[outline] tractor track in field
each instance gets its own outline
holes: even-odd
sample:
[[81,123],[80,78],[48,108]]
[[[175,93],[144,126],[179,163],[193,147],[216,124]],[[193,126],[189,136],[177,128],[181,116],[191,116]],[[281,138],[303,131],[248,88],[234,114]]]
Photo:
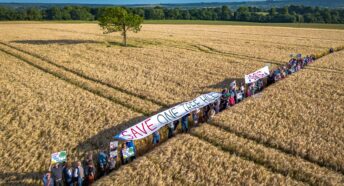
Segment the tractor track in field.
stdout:
[[140,95],[127,90],[109,83],[105,82],[95,78],[89,76],[81,72],[76,71],[72,69],[66,67],[62,65],[60,65],[50,60],[38,55],[39,54],[34,54],[32,53],[13,46],[4,42],[0,41],[0,44],[8,47],[18,51],[36,58],[41,60],[63,70],[76,75],[87,80],[94,82],[115,90],[129,95],[132,96],[148,101],[157,105],[167,107],[168,105],[162,102],[158,101],[154,99],[149,98],[146,96]]
[[[139,108],[135,102],[140,103],[146,103],[150,100],[142,100],[142,98],[138,98],[134,96],[129,95],[124,92],[118,91],[116,88],[115,90],[110,87],[104,85],[81,77],[77,74],[72,73],[69,71],[59,67],[55,65],[51,66],[53,64],[47,63],[50,67],[43,66],[45,61],[41,60],[41,62],[31,60],[24,56],[5,48],[1,45],[0,50],[1,51],[24,62],[29,65],[34,67],[44,72],[54,76],[66,82],[96,95],[103,98],[127,108],[136,112],[142,114],[146,116],[150,115],[152,112],[158,110],[161,106],[157,104],[151,103],[155,110],[147,110],[144,108]],[[124,100],[117,97],[117,96],[123,96]],[[119,95],[115,96],[113,95],[114,92]],[[28,55],[34,58],[38,57]],[[16,50],[20,52],[22,51]]]
[[252,162],[255,164],[263,167],[272,173],[279,174],[283,175],[283,176],[292,178],[294,180],[310,185],[315,185],[310,181],[312,180],[296,177],[298,176],[290,175],[289,172],[288,172],[280,170],[278,167],[272,166],[266,163],[267,162],[259,161],[258,159],[250,157],[252,156],[248,154],[239,153],[234,149],[222,147],[220,143],[215,142],[203,136],[195,134],[196,133],[191,133],[190,135],[217,148],[225,153],[229,153],[230,155],[235,156],[242,159],[247,161]]
[[[344,182],[344,178],[339,173],[306,161],[299,157],[284,153],[274,148],[267,147],[252,140],[246,139],[214,126],[209,125],[207,126],[200,126],[200,128],[191,130],[190,135],[194,136],[204,141],[206,141],[217,147],[221,150],[228,152],[233,155],[235,155],[254,162],[282,175],[291,177],[296,180],[304,182],[310,185],[330,185],[334,183],[339,183]],[[295,166],[295,164],[302,164],[302,166]],[[314,172],[314,170],[318,170],[320,172]],[[332,180],[328,180],[331,176]]]
[[222,55],[226,56],[233,57],[246,60],[253,60],[258,62],[275,64],[276,65],[281,65],[285,64],[284,62],[280,61],[278,61],[266,59],[259,57],[255,57],[247,55],[242,54],[238,54],[231,52],[227,52],[221,51],[217,49],[204,45],[200,45],[192,44],[190,46],[202,52],[208,53],[211,54],[215,54]]
[[280,152],[281,153],[288,154],[302,159],[307,162],[318,165],[320,167],[325,168],[329,170],[337,172],[343,175],[344,175],[344,170],[342,167],[330,162],[322,161],[312,158],[307,154],[300,154],[299,152],[283,147],[282,146],[256,136],[251,135],[245,132],[239,131],[227,126],[217,123],[213,122],[209,122],[208,124],[213,126],[224,130],[241,138],[243,138],[247,140],[257,142],[255,143],[260,144],[268,148],[274,149]]

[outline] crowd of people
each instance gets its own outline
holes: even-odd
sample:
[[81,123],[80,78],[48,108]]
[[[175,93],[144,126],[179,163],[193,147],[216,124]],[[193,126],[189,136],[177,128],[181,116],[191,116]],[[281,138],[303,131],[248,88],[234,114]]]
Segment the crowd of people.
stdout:
[[[181,124],[181,132],[186,133],[189,131],[189,118],[192,122],[194,127],[196,127],[203,123],[209,122],[213,117],[216,114],[243,101],[243,100],[256,94],[263,90],[265,86],[268,86],[287,77],[287,76],[299,71],[309,64],[313,62],[315,58],[314,56],[310,56],[302,57],[300,54],[296,56],[291,56],[290,60],[286,65],[282,65],[276,69],[272,70],[267,78],[260,79],[255,82],[246,85],[242,83],[238,86],[236,81],[233,81],[228,87],[223,89],[221,98],[201,109],[197,109],[191,113],[184,116],[179,120],[172,122],[167,125],[167,137],[171,138],[175,135],[180,122]],[[64,185],[69,186],[78,186],[91,185],[95,179],[99,178],[107,174],[116,168],[117,156],[117,150],[115,156],[114,156],[104,150],[98,153],[97,162],[95,167],[93,156],[91,153],[87,154],[83,162],[78,161],[73,163],[68,162],[58,163],[51,165],[48,172],[44,175],[43,180],[44,186],[60,186]],[[136,158],[136,148],[133,141],[126,141],[121,145],[121,149],[119,149],[119,158],[122,165],[126,164],[132,161]],[[161,141],[160,131],[153,132],[152,145],[154,146],[158,145]],[[130,155],[128,155],[128,150],[132,151]],[[329,51],[332,52],[333,48]]]

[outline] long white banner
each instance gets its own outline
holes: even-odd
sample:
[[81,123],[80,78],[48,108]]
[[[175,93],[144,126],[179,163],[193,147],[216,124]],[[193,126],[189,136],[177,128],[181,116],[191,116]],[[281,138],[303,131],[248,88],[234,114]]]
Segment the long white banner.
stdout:
[[260,79],[267,77],[270,73],[269,68],[270,67],[266,66],[260,69],[255,72],[248,75],[245,75],[245,82],[246,84],[253,83],[259,80]]
[[117,135],[113,137],[116,139],[123,140],[138,140],[146,137],[152,134],[159,129],[167,124],[179,119],[195,110],[206,106],[214,102],[220,98],[222,94],[213,92],[212,93],[204,94],[198,97],[191,101],[182,103],[155,115],[150,117],[143,121],[121,132]]

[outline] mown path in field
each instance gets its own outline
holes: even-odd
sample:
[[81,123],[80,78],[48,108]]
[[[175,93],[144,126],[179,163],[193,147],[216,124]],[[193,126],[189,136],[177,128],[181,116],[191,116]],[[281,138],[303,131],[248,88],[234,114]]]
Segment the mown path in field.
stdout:
[[[339,183],[343,181],[344,170],[340,166],[308,157],[309,156],[302,156],[295,152],[288,149],[284,149],[273,143],[240,131],[236,131],[228,127],[224,127],[218,123],[210,122],[209,124],[212,129],[224,135],[211,136],[198,132],[199,129],[192,130],[190,135],[195,136],[202,140],[206,141],[228,153],[237,155],[242,158],[263,166],[272,172],[275,172],[312,185],[321,184],[328,184],[328,179],[325,175],[329,176],[334,179]],[[167,105],[144,96],[133,93],[119,87],[114,86],[88,76],[81,72],[77,72],[39,56],[0,41],[0,51],[15,57],[32,66],[40,70],[50,74],[78,87],[118,104],[122,105],[134,111],[147,116],[167,107]],[[230,135],[234,138],[236,138],[236,142],[228,146],[221,143],[221,138],[225,135]],[[303,165],[302,167],[289,166],[296,162]],[[205,47],[208,51],[221,54],[221,52]],[[311,170],[322,170],[319,172],[315,172]],[[250,148],[245,146],[249,144]],[[141,105],[145,105],[143,108]]]

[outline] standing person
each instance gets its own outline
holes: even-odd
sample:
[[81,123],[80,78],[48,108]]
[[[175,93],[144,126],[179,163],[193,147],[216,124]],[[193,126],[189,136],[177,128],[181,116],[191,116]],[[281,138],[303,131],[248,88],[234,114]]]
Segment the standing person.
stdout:
[[215,112],[216,114],[220,112],[220,100],[219,99],[214,102],[214,106]]
[[235,92],[236,91],[232,90],[230,92],[229,102],[230,106],[234,106],[235,104]]
[[78,186],[83,186],[84,174],[84,170],[82,166],[80,161],[76,162],[73,175],[73,183]]
[[188,124],[188,118],[190,115],[191,114],[186,114],[188,115],[183,116],[181,120],[182,124],[182,130],[184,133],[188,132],[189,129]]
[[167,126],[168,126],[168,138],[172,138],[174,135],[174,122],[170,122]]
[[259,92],[263,90],[264,86],[264,83],[262,79],[260,79],[257,81],[258,89]]
[[90,152],[88,152],[85,157],[85,158],[82,162],[83,170],[84,168],[85,180],[86,185],[87,183],[88,167],[90,160],[93,164],[93,154]]
[[251,82],[249,85],[248,83],[248,87],[246,91],[246,97],[248,97],[252,96],[251,91]]
[[194,124],[194,126],[199,126],[199,114],[200,110],[198,109],[196,109],[196,110],[192,112],[192,116]]
[[98,155],[98,163],[99,169],[98,173],[99,171],[99,176],[101,177],[105,175],[105,171],[107,164],[107,156],[105,152],[104,151],[100,151]]
[[51,172],[47,172],[43,177],[43,182],[44,186],[54,186],[54,181],[52,177],[51,176]]
[[275,79],[273,71],[272,73],[271,71],[267,79],[267,84],[268,86],[275,83]]
[[128,163],[129,163],[130,159],[130,157],[128,157],[127,152],[127,145],[124,143],[123,142],[121,151],[120,155],[122,156],[120,156],[122,163],[122,165],[124,165]]
[[208,121],[208,115],[209,117],[208,113],[210,110],[210,106],[208,105],[202,108],[203,111],[202,116],[202,122],[204,123]]
[[159,144],[160,140],[160,136],[159,131],[155,131],[153,134],[153,144],[154,146],[158,144]]
[[175,120],[173,123],[174,127],[174,131],[177,129],[180,122],[180,120]]
[[95,179],[95,168],[92,160],[89,160],[85,170],[86,180],[86,184],[84,185],[92,185]]
[[66,162],[66,163],[63,169],[63,175],[65,186],[73,186],[73,170],[71,166],[71,163],[70,162]]
[[135,158],[136,160],[136,148],[134,143],[131,139],[131,141],[127,141],[126,144],[126,145],[128,148],[132,148],[133,150],[133,154],[130,158],[130,159],[132,162]]
[[107,166],[108,164],[107,173],[109,173],[115,169],[116,165],[116,159],[114,157],[108,156],[108,161]]
[[63,166],[61,164],[57,163],[53,165],[50,168],[51,175],[54,181],[54,185],[57,186],[62,186],[63,184],[62,176],[63,174]]
[[215,108],[214,110],[214,106],[215,105],[211,104],[210,103],[209,108],[207,120],[206,122],[211,121],[214,116],[216,113]]
[[228,99],[229,95],[228,94],[228,90],[225,88],[222,92],[220,104],[221,106],[220,111],[224,110],[228,108]]
[[240,90],[242,94],[242,99],[244,99],[246,97],[245,92],[245,87],[244,83],[241,83]]

